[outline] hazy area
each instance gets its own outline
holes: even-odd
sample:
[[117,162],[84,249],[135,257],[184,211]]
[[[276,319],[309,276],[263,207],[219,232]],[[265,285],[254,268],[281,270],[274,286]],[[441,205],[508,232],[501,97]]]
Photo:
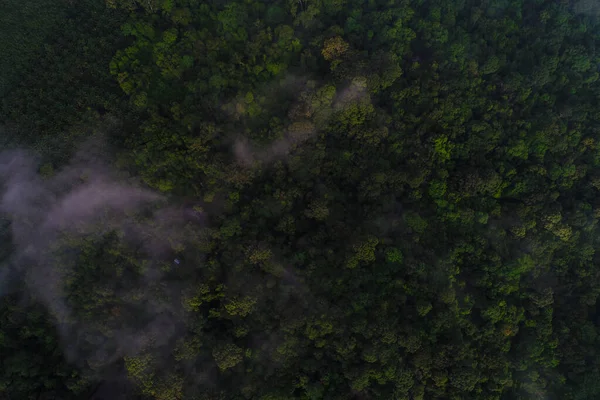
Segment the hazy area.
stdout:
[[599,269],[600,105],[600,8],[595,1],[452,1],[324,0],[292,1],[101,0],[9,1],[0,5],[1,58],[0,79],[0,399],[37,400],[230,400],[600,399]]

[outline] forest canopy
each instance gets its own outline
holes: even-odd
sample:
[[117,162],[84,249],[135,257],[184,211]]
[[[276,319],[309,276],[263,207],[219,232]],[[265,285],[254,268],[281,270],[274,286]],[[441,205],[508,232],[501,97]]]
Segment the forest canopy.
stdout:
[[592,0],[44,0],[10,1],[0,6],[3,56],[0,61],[0,399],[279,400],[350,399],[599,399],[600,391],[600,225],[600,7]]

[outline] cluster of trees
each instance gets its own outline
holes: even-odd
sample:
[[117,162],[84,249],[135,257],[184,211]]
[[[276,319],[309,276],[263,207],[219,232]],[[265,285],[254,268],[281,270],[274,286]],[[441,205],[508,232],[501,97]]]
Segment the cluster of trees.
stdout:
[[[118,153],[116,165],[131,172],[194,217],[163,231],[167,249],[158,256],[118,231],[60,239],[57,252],[70,321],[57,321],[17,278],[12,291],[0,300],[0,395],[9,398],[89,398],[113,385],[130,398],[151,399],[585,399],[600,398],[599,256],[600,107],[600,25],[589,3],[563,0],[431,0],[278,0],[274,1],[124,0],[87,0],[67,9],[64,28],[40,47],[37,61],[4,96],[0,116],[7,143],[23,143],[38,149],[46,166],[57,168],[69,158],[77,138],[86,137],[87,126],[113,124],[108,137]],[[6,245],[1,255],[10,261],[10,222],[2,230]]]

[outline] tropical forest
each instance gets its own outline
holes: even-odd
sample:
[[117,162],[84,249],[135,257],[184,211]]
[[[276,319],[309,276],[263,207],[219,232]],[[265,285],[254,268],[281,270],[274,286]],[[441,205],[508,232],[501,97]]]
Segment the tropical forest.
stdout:
[[600,400],[600,3],[593,0],[1,0],[0,5],[0,400]]

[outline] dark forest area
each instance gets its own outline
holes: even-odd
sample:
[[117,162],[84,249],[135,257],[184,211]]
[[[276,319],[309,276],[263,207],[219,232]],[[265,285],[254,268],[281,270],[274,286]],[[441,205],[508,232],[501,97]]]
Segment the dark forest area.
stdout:
[[600,399],[600,252],[600,97],[600,5],[591,0],[4,0],[0,8],[0,400],[259,400]]

